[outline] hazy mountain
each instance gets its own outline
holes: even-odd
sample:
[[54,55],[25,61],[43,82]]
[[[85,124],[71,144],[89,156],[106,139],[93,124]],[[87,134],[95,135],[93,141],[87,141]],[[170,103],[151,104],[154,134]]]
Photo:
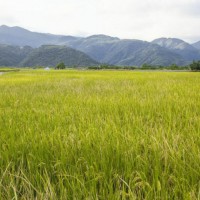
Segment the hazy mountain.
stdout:
[[[135,65],[139,66],[145,63],[155,65],[170,65],[172,64],[185,65],[189,63],[193,60],[200,60],[200,55],[199,50],[193,46],[179,39],[169,38],[162,38],[154,40],[152,43],[139,40],[122,40],[118,38],[104,35],[95,35],[88,37],[84,38],[69,36],[56,35],[32,32],[22,28],[18,27],[10,27],[3,25],[5,26],[0,26],[0,43],[4,44],[13,45],[23,46],[28,45],[34,47],[38,47],[45,44],[61,45],[65,45],[77,50],[82,51],[94,60],[101,63],[105,63],[117,65]],[[41,48],[33,51],[36,52],[40,52]],[[32,63],[29,59],[28,63]],[[59,54],[54,54],[57,55],[59,58]],[[43,46],[43,50],[45,50]]]
[[32,52],[32,48],[27,46],[23,47],[14,46],[6,45],[0,45],[0,66],[18,66],[21,61],[25,58]]
[[142,48],[137,51],[131,56],[131,55],[126,59],[121,60],[118,64],[121,65],[130,65],[133,63],[134,63],[139,66],[140,66],[145,63],[150,64],[156,66],[160,65],[165,66],[167,66],[173,64],[181,65],[181,66],[185,64],[185,62],[180,55],[178,55],[163,48],[156,45],[147,45],[146,47]]
[[176,53],[182,56],[182,58],[186,61],[191,62],[193,60],[199,60],[200,58],[200,51],[198,49],[182,40],[175,38],[160,38],[153,41],[152,42],[153,44],[157,44],[161,46],[162,47],[166,48],[172,52]]
[[81,38],[77,40],[71,41],[66,41],[64,44],[68,45],[74,48],[84,52],[97,61],[103,63],[107,63],[115,65],[125,65],[130,66],[134,65],[139,66],[145,63],[156,65],[169,65],[175,63],[180,65],[184,65],[184,61],[180,56],[175,53],[171,52],[170,51],[155,44],[151,44],[151,43],[139,40],[120,40],[119,38],[102,35],[95,35],[85,38]]
[[200,41],[198,42],[197,42],[191,45],[194,47],[200,50]]
[[107,58],[106,60],[105,58],[110,55],[107,55],[112,53],[110,50],[113,44],[120,41],[120,39],[111,37],[110,36],[100,35],[96,35],[85,38],[81,38],[77,40],[71,41],[65,41],[64,45],[65,44],[71,46],[71,47],[79,50],[84,52],[89,55],[94,59],[100,62],[107,62],[111,64],[115,64],[113,62],[109,62]]
[[97,65],[98,63],[82,52],[73,49],[65,46],[48,45],[44,45],[39,48],[34,49],[20,64],[20,66],[25,66],[29,67],[34,66],[56,66],[58,63],[63,62],[68,66],[86,66]]
[[20,27],[10,27],[3,25],[1,26],[0,27],[0,44],[4,44],[20,46],[26,46],[26,45],[34,47],[38,47],[45,44],[55,44],[62,43],[63,40],[70,40],[77,39],[71,36],[64,36],[48,34],[32,32],[27,30]]

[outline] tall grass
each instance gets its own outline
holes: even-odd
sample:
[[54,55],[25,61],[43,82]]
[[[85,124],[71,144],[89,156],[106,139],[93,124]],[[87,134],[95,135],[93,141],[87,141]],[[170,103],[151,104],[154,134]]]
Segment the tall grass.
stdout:
[[41,71],[37,70],[3,74],[0,78],[0,199],[49,199],[53,200],[60,199],[134,199],[200,199],[200,74],[188,72],[165,72],[91,71]]
[[18,68],[12,68],[4,67],[0,67],[0,73],[3,72],[16,72],[21,70]]

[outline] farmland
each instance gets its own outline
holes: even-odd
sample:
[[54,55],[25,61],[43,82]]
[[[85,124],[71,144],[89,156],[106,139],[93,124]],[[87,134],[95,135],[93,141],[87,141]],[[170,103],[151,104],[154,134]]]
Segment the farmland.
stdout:
[[200,73],[186,72],[168,72],[110,71],[100,71],[52,70],[48,71],[40,70],[21,70],[23,71],[5,73],[0,76],[0,199],[81,199],[171,199],[200,199]]

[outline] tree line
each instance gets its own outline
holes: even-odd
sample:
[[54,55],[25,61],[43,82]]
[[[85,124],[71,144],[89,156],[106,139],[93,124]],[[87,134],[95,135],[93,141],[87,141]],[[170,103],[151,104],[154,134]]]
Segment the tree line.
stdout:
[[[104,64],[96,66],[89,66],[87,69],[95,70],[110,69],[132,70],[138,69],[145,70],[154,70],[158,69],[163,70],[161,69],[172,70],[185,70],[200,71],[200,61],[192,61],[194,62],[187,66],[179,66],[175,64],[173,64],[169,66],[155,66],[144,63],[141,67],[131,66],[120,66],[110,65]],[[56,65],[55,69],[60,70],[65,69],[66,67],[64,63],[65,62],[61,62]]]

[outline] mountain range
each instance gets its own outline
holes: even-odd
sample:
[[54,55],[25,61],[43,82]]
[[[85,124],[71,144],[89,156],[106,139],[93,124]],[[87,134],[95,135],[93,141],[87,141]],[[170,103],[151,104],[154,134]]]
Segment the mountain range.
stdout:
[[79,37],[49,34],[32,32],[20,27],[9,27],[4,25],[0,27],[0,65],[9,66],[35,66],[39,65],[46,66],[54,66],[59,62],[63,62],[67,65],[72,66],[86,66],[97,65],[100,63],[105,63],[113,65],[134,66],[142,66],[144,63],[152,65],[162,65],[167,66],[173,64],[182,65],[187,65],[194,60],[200,60],[200,42],[190,44],[182,40],[175,38],[162,38],[156,39],[150,42],[132,39],[120,39],[116,37],[112,37],[105,35],[95,35],[88,37]]

